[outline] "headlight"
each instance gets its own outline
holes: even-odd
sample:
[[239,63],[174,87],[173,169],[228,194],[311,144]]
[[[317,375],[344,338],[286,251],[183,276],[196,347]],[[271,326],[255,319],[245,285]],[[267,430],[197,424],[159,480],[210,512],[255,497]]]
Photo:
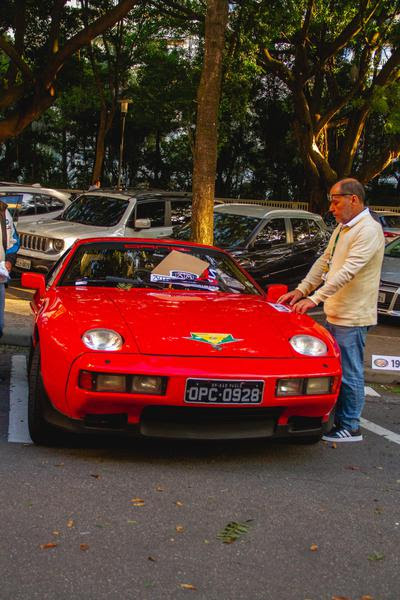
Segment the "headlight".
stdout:
[[59,252],[63,250],[64,248],[64,241],[59,239],[53,239],[53,247],[55,251]]
[[106,329],[93,329],[87,331],[83,334],[82,339],[83,343],[89,348],[93,350],[99,350],[112,351],[119,350],[122,346],[123,342],[123,338],[116,332],[112,330]]
[[278,380],[277,384],[276,395],[279,396],[291,396],[302,395],[303,391],[303,384],[304,380],[301,378],[290,378],[286,379],[282,379]]
[[327,353],[327,347],[325,343],[321,340],[313,336],[305,335],[295,335],[290,339],[290,343],[293,349],[297,352],[304,355],[313,356],[321,356]]

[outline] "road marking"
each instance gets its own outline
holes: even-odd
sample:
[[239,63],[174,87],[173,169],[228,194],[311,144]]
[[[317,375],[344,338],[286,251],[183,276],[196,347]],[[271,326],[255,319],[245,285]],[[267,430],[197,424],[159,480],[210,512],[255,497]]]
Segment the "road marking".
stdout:
[[361,417],[360,422],[362,427],[395,443],[400,444],[400,435],[393,432],[367,420]]
[[365,392],[365,395],[370,396],[381,397],[381,394],[380,394],[375,390],[369,386],[365,386],[364,388]]
[[28,427],[27,410],[28,385],[27,376],[26,355],[13,355],[12,359],[10,381],[10,401],[9,418],[8,441],[16,443],[32,443],[29,433]]

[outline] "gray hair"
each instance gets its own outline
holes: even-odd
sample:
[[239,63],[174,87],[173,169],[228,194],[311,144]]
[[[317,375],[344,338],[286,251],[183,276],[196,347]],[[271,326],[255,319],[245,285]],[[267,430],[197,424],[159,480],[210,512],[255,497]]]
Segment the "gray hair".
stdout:
[[341,186],[341,191],[346,194],[356,195],[364,205],[365,201],[365,191],[364,187],[357,179],[351,178],[348,178],[337,181]]

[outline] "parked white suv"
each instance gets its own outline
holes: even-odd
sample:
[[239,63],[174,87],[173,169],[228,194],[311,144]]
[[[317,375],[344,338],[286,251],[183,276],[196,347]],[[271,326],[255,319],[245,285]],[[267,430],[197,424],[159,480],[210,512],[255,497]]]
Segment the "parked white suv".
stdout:
[[74,200],[66,210],[54,220],[27,224],[23,223],[17,224],[21,244],[17,256],[15,266],[16,271],[32,270],[47,273],[67,249],[79,238],[110,236],[120,237],[124,236],[153,238],[169,237],[172,232],[172,227],[189,220],[191,212],[191,195],[186,193],[151,191],[114,191],[101,190],[86,192]]
[[71,203],[69,193],[59,191],[54,189],[41,187],[39,184],[28,186],[17,184],[0,184],[0,199],[7,204],[10,211],[15,221],[22,223],[53,219],[63,212]]

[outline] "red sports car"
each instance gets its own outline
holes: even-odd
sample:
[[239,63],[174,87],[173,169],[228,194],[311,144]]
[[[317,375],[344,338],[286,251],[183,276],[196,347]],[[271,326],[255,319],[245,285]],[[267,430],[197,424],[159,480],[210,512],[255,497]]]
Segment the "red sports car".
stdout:
[[292,437],[311,443],[319,440],[337,398],[341,374],[338,348],[328,332],[308,316],[296,314],[276,301],[282,290],[272,286],[265,293],[227,253],[213,247],[184,242],[120,238],[97,238],[77,241],[46,278],[38,273],[23,273],[22,284],[36,290],[32,303],[35,319],[29,368],[29,427],[32,439],[39,444],[54,443],[60,430],[75,432],[133,433],[149,437],[211,439],[266,437]]

